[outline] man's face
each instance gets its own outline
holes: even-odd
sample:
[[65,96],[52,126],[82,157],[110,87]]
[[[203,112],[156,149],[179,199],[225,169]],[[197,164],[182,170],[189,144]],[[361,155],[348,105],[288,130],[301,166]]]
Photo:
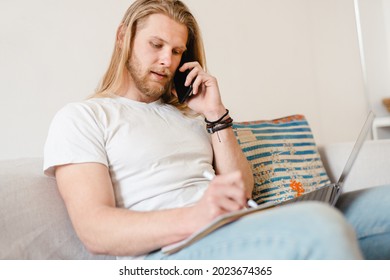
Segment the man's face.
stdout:
[[131,56],[127,64],[127,68],[130,75],[130,82],[128,94],[137,100],[150,102],[158,99],[165,93],[169,86],[175,72],[179,64],[183,53],[186,49],[186,44],[188,36],[187,27],[162,14],[154,14],[146,18],[137,28],[136,34],[134,38]]

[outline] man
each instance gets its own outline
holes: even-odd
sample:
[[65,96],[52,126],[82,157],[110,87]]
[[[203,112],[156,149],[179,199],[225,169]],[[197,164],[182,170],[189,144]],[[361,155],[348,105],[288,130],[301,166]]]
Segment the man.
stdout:
[[[109,68],[94,98],[65,106],[53,120],[45,147],[45,173],[56,177],[59,188],[78,236],[91,252],[134,258],[208,259],[237,258],[362,258],[354,232],[339,212],[330,207],[315,203],[305,203],[292,207],[285,207],[245,218],[220,229],[185,249],[168,257],[158,251],[161,247],[180,241],[222,214],[243,208],[250,197],[253,185],[253,177],[247,161],[238,145],[231,127],[232,120],[223,104],[216,79],[206,72],[204,52],[198,25],[189,10],[182,2],[173,0],[138,0],[131,5],[118,29],[115,48]],[[185,83],[193,85],[193,94],[184,105],[178,103],[172,79],[177,70],[190,72]],[[206,170],[218,175],[209,182],[203,175]],[[179,67],[183,56],[194,58]],[[211,130],[207,133],[204,119]],[[293,221],[290,217],[302,217]]]

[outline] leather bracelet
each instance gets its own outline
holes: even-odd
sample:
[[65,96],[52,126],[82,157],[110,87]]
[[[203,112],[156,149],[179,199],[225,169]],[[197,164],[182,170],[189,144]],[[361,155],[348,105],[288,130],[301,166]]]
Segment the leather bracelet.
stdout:
[[215,127],[213,126],[220,125],[230,123],[234,122],[232,121],[234,120],[230,117],[228,117],[228,118],[217,123],[209,123],[205,126],[208,128]]
[[212,134],[216,132],[227,128],[232,126],[233,120],[231,117],[228,117],[228,118],[217,123],[211,123],[207,124],[206,128],[208,132],[208,133]]
[[205,118],[205,122],[208,124],[216,124],[220,122],[229,114],[229,110],[227,108],[226,111],[224,115],[217,120],[215,121],[210,121],[206,119],[208,118]]
[[207,132],[211,134],[212,134],[219,131],[227,128],[232,126],[232,122],[228,122],[230,123],[221,124],[217,124],[213,126],[209,127],[207,127]]

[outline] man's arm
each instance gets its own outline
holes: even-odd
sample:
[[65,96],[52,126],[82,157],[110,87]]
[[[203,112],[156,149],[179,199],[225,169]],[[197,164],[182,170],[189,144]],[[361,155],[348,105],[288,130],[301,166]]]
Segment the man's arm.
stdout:
[[[251,196],[254,184],[253,174],[248,161],[243,153],[241,148],[238,143],[232,128],[231,127],[218,131],[212,134],[212,142],[214,154],[214,166],[217,174],[224,174],[235,171],[239,170],[245,183],[245,190],[247,198],[250,198]],[[209,120],[215,120],[222,116],[226,111],[225,107],[221,106],[220,108],[215,111],[219,113],[213,113],[205,117]]]
[[[204,71],[198,62],[190,62],[184,64],[180,69],[183,71],[188,69],[192,70],[187,77],[187,85],[192,82],[193,84],[193,96],[188,101],[188,106],[196,112],[203,114],[208,121],[216,121],[226,113],[226,109],[222,102],[218,85],[217,79]],[[237,141],[232,128],[227,128],[212,134],[212,142],[214,153],[214,165],[217,175],[237,171],[241,172],[243,180],[245,184],[245,191],[247,198],[251,197],[254,181],[252,172],[249,163],[243,153]]]
[[113,188],[107,167],[97,163],[84,163],[82,164],[73,164],[56,167],[56,176],[60,192],[64,200],[74,227],[80,239],[91,252],[99,254],[124,255],[139,255],[157,249],[164,245],[175,242],[186,237],[191,231],[185,220],[186,212],[172,210],[157,212],[138,212],[115,208],[115,198]]
[[245,198],[240,190],[243,186],[239,173],[227,174],[223,176],[219,176],[211,182],[203,197],[196,205],[179,209],[145,212],[132,211],[127,209],[116,208],[113,188],[108,169],[105,165],[97,163],[82,163],[57,166],[56,171],[56,177],[59,189],[65,203],[73,225],[77,234],[88,250],[96,254],[123,255],[133,256],[145,254],[169,244],[182,240],[201,227],[205,225],[221,214],[242,208],[245,204]]

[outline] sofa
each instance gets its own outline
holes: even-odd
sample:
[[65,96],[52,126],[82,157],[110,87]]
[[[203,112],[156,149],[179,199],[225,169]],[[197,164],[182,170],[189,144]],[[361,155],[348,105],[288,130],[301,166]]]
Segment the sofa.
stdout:
[[[55,179],[44,176],[42,170],[42,158],[19,158],[21,159],[0,160],[0,195],[1,199],[0,216],[0,259],[113,259],[112,256],[93,255],[86,250],[74,232],[63,202],[56,187]],[[357,190],[362,188],[390,183],[389,163],[390,159],[390,140],[370,140],[365,143],[344,186],[344,192]],[[338,143],[318,147],[325,168],[332,181],[337,181],[354,143]]]

